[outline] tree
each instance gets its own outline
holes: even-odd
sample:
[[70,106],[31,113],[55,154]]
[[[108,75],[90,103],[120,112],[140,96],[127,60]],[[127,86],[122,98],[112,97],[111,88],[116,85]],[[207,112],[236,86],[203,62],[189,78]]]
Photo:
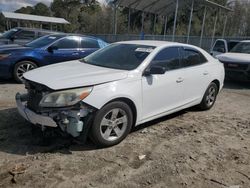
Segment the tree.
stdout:
[[37,3],[33,8],[33,10],[31,14],[45,16],[50,16],[50,11],[49,6],[48,8],[45,4],[41,3]]

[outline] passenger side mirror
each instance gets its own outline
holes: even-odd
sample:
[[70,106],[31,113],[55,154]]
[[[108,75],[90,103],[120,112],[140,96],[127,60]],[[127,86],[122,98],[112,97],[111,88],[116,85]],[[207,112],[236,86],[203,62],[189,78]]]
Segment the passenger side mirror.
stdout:
[[154,75],[156,75],[165,74],[166,70],[166,68],[161,66],[154,66],[147,68],[144,73],[145,76]]
[[58,47],[54,46],[51,46],[47,48],[48,52],[53,53],[54,50],[58,50]]

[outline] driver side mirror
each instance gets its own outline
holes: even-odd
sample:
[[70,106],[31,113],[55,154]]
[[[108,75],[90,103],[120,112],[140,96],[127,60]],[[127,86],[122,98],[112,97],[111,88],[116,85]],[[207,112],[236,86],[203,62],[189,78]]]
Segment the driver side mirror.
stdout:
[[158,75],[165,74],[166,70],[166,68],[161,66],[154,66],[147,68],[144,73],[145,76],[154,75]]
[[53,53],[53,51],[58,50],[58,47],[54,46],[51,46],[47,48],[47,51],[51,53]]

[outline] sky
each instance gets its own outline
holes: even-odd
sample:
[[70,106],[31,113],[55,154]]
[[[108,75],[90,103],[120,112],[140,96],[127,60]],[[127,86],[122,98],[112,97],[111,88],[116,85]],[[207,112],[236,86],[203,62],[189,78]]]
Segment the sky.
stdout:
[[[38,3],[39,2],[41,2],[47,5],[49,5],[50,4],[52,0],[0,0],[0,12],[3,11],[15,11],[15,10],[20,8],[24,6],[32,6]],[[97,0],[102,3],[106,0]]]

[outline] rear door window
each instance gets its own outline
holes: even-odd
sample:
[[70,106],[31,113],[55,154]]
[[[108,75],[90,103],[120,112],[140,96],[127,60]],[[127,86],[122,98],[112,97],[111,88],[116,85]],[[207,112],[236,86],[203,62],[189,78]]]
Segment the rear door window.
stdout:
[[100,48],[98,41],[94,39],[86,38],[81,38],[81,48]]
[[198,51],[194,49],[183,49],[182,47],[181,53],[182,51],[181,55],[182,53],[181,67],[188,67],[200,65],[207,62],[207,59]]

